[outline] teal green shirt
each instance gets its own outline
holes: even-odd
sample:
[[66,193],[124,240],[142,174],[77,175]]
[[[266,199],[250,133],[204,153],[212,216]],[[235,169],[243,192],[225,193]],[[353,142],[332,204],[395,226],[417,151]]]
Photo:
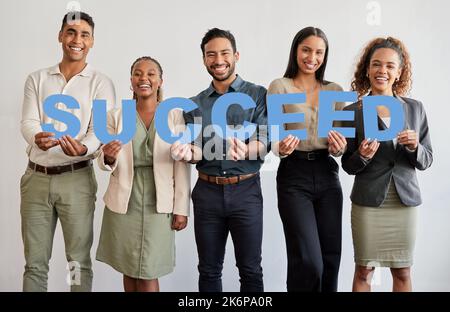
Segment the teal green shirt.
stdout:
[[[240,105],[231,105],[227,112],[227,124],[231,126],[243,125],[244,120],[248,121],[257,125],[257,134],[250,139],[256,139],[267,146],[267,131],[266,127],[259,127],[263,125],[267,127],[266,90],[264,87],[245,81],[238,75],[226,93],[233,92],[239,92],[247,94],[255,101],[256,107],[244,111]],[[254,173],[258,172],[264,160],[260,158],[253,160],[242,160],[238,161],[226,160],[226,140],[214,133],[206,138],[203,134],[201,142],[196,141],[196,145],[201,146],[203,151],[206,144],[206,149],[210,150],[214,155],[213,159],[206,159],[203,152],[203,158],[196,166],[197,170],[206,174],[214,176],[233,176]],[[198,108],[188,113],[184,113],[185,123],[194,123],[194,117],[202,117],[202,134],[205,127],[211,125],[211,113],[214,102],[222,95],[217,92],[211,82],[210,87],[190,99],[198,105]],[[222,146],[221,150],[209,147],[211,146]]]

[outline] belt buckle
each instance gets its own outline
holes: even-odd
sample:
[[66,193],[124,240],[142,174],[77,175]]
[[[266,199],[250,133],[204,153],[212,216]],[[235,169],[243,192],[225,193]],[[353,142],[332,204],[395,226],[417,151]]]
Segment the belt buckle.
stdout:
[[316,159],[315,154],[314,152],[308,152],[307,156],[307,160],[314,160]]

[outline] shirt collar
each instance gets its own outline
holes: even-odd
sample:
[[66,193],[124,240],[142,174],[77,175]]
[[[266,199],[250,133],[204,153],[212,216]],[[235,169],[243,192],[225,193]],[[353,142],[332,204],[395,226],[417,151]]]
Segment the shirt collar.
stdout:
[[[90,77],[92,74],[93,69],[92,68],[90,65],[91,64],[86,64],[85,68],[79,73],[76,76]],[[51,75],[55,75],[62,74],[60,70],[59,63],[49,69],[49,74]]]
[[236,78],[230,86],[231,89],[235,92],[239,89],[240,89],[242,85],[244,82],[244,80],[238,75],[236,75]]
[[210,85],[206,91],[208,97],[212,96],[216,91],[214,87],[212,82],[211,81]]
[[[236,74],[236,78],[235,79],[231,84],[229,88],[228,92],[237,92],[241,87],[244,82],[244,81],[240,76]],[[211,82],[211,83],[207,90],[206,89],[207,95],[208,96],[210,96],[217,92],[214,87],[213,82]]]

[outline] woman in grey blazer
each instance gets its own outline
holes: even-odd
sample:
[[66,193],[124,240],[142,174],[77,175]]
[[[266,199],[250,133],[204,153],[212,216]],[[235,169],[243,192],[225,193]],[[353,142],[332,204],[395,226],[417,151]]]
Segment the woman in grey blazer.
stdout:
[[[373,39],[365,48],[356,70],[352,84],[352,89],[358,92],[360,98],[366,94],[392,96],[396,97],[402,104],[405,120],[404,129],[392,141],[378,142],[365,137],[363,124],[362,101],[346,106],[345,110],[353,110],[355,114],[354,122],[350,123],[356,130],[355,139],[348,139],[347,149],[342,158],[343,169],[349,174],[356,175],[351,195],[352,207],[351,218],[355,260],[356,264],[352,291],[370,291],[371,278],[375,267],[390,267],[393,278],[393,291],[411,291],[410,268],[412,264],[415,239],[416,209],[422,202],[415,169],[424,170],[432,164],[432,150],[425,111],[421,102],[402,96],[409,91],[411,83],[411,65],[408,52],[401,41],[389,37]],[[378,106],[378,125],[381,130],[390,127],[390,112],[385,106]]]

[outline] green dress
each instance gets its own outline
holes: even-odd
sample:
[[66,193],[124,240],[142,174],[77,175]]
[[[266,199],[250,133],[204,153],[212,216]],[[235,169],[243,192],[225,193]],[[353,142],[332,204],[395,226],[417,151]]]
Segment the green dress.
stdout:
[[155,134],[154,121],[152,121],[148,130],[138,115],[135,135],[132,141],[133,151],[134,173],[132,190],[126,215],[115,213],[106,208],[104,212],[98,249],[96,259],[110,265],[116,270],[129,277],[148,280],[158,278],[173,271],[175,264],[175,234],[171,228],[172,214],[161,214],[156,212],[156,194],[153,170],[153,145]]

